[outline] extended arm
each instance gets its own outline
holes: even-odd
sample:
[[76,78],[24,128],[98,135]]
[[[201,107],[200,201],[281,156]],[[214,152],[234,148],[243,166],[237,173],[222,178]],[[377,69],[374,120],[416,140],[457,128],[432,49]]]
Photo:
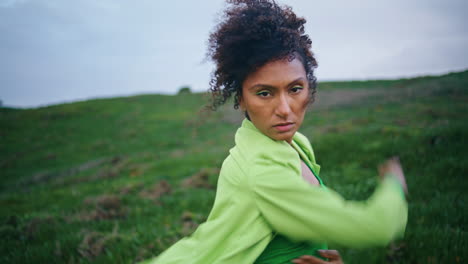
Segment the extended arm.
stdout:
[[266,171],[256,176],[254,190],[254,198],[259,209],[265,218],[272,226],[274,230],[294,240],[322,241],[352,247],[360,247],[382,245],[386,244],[404,233],[407,219],[407,204],[401,193],[401,187],[398,181],[389,177],[385,178],[370,198],[366,201],[346,201],[337,193],[331,190],[326,190],[305,184],[301,178],[294,175],[287,176],[279,173],[282,169],[272,166]]

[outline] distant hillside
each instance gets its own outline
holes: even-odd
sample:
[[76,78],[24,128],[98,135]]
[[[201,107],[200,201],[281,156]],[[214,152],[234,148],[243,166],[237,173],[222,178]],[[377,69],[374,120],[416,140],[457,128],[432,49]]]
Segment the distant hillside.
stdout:
[[446,74],[441,75],[427,76],[423,76],[412,78],[405,78],[393,80],[381,80],[343,81],[331,81],[319,82],[319,87],[324,90],[333,89],[342,89],[371,88],[394,88],[403,87],[415,84],[415,83],[439,81],[442,79],[450,78],[465,79],[468,73],[468,70],[460,72],[454,72]]
[[[92,100],[32,109],[0,108],[0,237],[0,263],[129,263],[155,256],[182,237],[191,233],[207,216],[213,202],[219,168],[234,143],[234,134],[243,116],[229,105],[213,113],[203,107],[208,99],[207,95],[186,93],[178,95],[144,95],[129,97]],[[385,248],[358,250],[339,248],[346,263],[468,263],[468,213],[466,209],[468,182],[468,71],[445,75],[388,81],[323,82],[319,84],[316,100],[309,110],[300,131],[311,140],[326,185],[349,199],[366,199],[377,184],[376,166],[390,156],[399,155],[408,178],[410,215],[405,238]]]

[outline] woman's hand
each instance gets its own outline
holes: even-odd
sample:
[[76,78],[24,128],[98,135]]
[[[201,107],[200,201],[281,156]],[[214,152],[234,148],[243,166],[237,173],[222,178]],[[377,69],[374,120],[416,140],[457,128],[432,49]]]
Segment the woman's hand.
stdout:
[[380,177],[383,179],[386,174],[389,173],[393,174],[400,183],[403,189],[406,194],[408,193],[406,181],[400,162],[398,157],[392,157],[386,161],[378,167]]
[[302,256],[297,259],[295,259],[291,262],[298,264],[343,264],[343,262],[339,253],[337,250],[318,250],[318,251],[321,256],[330,259],[327,261],[323,260],[313,256],[307,255]]

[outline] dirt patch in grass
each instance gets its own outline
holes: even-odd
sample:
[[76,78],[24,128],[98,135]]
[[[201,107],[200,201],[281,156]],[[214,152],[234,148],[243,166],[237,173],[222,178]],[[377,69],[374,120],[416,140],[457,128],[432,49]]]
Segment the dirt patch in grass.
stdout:
[[90,177],[86,180],[84,181],[93,181],[103,179],[113,178],[121,174],[122,170],[128,165],[128,161],[125,157],[117,156],[111,159],[105,167],[95,174]]
[[131,177],[135,177],[139,176],[143,174],[149,169],[155,165],[152,163],[134,163],[136,164],[131,164],[129,167],[130,172],[129,173]]
[[140,197],[146,199],[157,201],[161,196],[170,194],[172,191],[171,185],[166,181],[162,180],[155,184],[151,187],[147,189],[142,190],[139,194]]
[[22,232],[23,236],[30,240],[31,240],[35,239],[41,230],[45,229],[43,228],[48,228],[57,224],[56,220],[51,216],[46,216],[44,217],[37,217],[33,218],[26,222],[22,228]]
[[[49,171],[39,172],[11,187],[17,188],[19,184],[23,191],[28,191],[33,186],[40,184],[45,184],[51,182],[56,185],[75,184],[75,183],[86,182],[102,179],[111,178],[118,176],[128,163],[124,157],[118,156],[110,158],[102,158],[88,161],[77,166],[60,171]],[[70,179],[77,174],[98,167],[104,167],[95,174],[88,177],[83,177],[74,179]]]
[[195,230],[204,219],[198,215],[193,213],[189,211],[184,211],[180,218],[180,219],[182,223],[181,236],[185,236],[189,235],[195,231]]
[[68,185],[96,181],[104,179],[108,179],[117,177],[121,175],[123,170],[124,170],[128,167],[129,161],[126,157],[116,156],[105,161],[107,162],[102,163],[99,170],[95,173],[88,176],[78,177],[73,178],[69,177],[63,177],[59,178],[54,181],[54,185]]
[[134,262],[138,262],[142,261],[151,257],[155,249],[155,247],[154,243],[150,243],[146,245],[141,247],[140,248],[134,260]]
[[213,168],[202,168],[200,171],[189,177],[185,179],[181,182],[181,186],[184,188],[200,188],[213,189],[215,188],[214,184],[210,183],[210,175],[217,174],[215,175],[219,174],[219,169]]
[[149,244],[142,247],[138,250],[138,253],[135,258],[134,262],[139,262],[144,260],[147,259],[152,256],[152,252],[154,251],[154,243],[149,243]]
[[34,239],[44,225],[55,225],[55,220],[50,216],[46,216],[48,217],[38,218],[34,218],[30,220],[24,225],[23,230],[23,235],[29,239]]
[[144,185],[143,183],[131,183],[133,184],[128,184],[122,187],[118,192],[121,195],[128,195],[133,194],[138,191],[142,189]]
[[118,225],[117,222],[114,226],[112,233],[108,234],[103,233],[94,231],[88,231],[86,230],[82,231],[83,237],[82,241],[78,247],[78,251],[81,256],[91,261],[92,260],[103,253],[108,245],[114,240],[118,239],[121,237],[118,232]]
[[182,149],[178,149],[174,150],[169,153],[169,157],[174,158],[181,158],[185,156],[186,154],[186,150]]
[[68,218],[68,220],[83,221],[89,221],[108,220],[113,219],[124,218],[128,213],[128,209],[122,205],[121,199],[115,195],[103,195],[98,197],[90,198],[86,198],[83,203],[87,206],[91,206],[95,208],[83,211]]
[[8,217],[4,223],[0,227],[0,236],[4,239],[11,239],[15,240],[19,239],[26,240],[32,240],[36,238],[39,233],[44,227],[48,227],[56,225],[56,220],[51,216],[39,217],[35,217],[26,221],[22,221],[21,219],[14,215]]
[[70,168],[62,171],[56,172],[41,172],[37,173],[32,176],[27,180],[24,181],[20,184],[25,186],[49,182],[51,180],[59,178],[64,178],[72,176],[80,172],[94,168],[99,166],[109,161],[110,159],[104,158],[88,161],[75,167]]

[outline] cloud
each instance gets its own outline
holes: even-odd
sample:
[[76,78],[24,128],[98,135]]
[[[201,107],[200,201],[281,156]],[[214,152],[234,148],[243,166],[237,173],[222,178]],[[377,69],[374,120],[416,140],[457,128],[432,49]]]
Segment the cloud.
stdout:
[[[82,99],[90,97],[122,95],[146,92],[175,93],[181,85],[191,85],[193,90],[206,90],[213,64],[209,63],[202,64],[205,55],[207,39],[216,22],[216,15],[221,12],[225,1],[185,1],[183,5],[170,1],[83,0],[79,1],[45,0],[9,0],[0,2],[0,33],[2,40],[0,51],[0,95],[5,104],[29,106],[64,100]],[[291,0],[282,0],[293,7],[299,15],[307,18],[306,30],[313,40],[313,50],[319,60],[318,79],[361,79],[379,76],[396,77],[403,74],[434,73],[467,67],[467,63],[460,58],[467,58],[466,43],[467,30],[465,14],[468,4],[460,0],[439,1],[433,0],[360,1],[359,3],[334,0],[318,2]]]
[[15,7],[13,6],[18,5],[26,1],[27,0],[3,0],[1,1],[0,2],[0,8],[4,8]]

